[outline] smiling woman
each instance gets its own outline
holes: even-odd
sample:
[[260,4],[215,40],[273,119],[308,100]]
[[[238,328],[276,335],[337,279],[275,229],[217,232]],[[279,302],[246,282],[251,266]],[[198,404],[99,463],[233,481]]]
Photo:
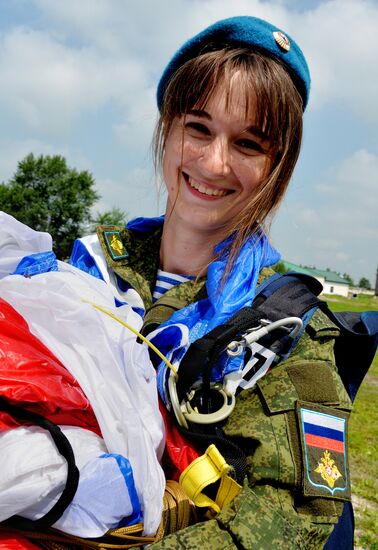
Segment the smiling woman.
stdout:
[[[202,234],[202,241],[186,238],[201,250],[194,254],[204,262],[202,268],[198,265],[196,274],[202,273],[212,258],[214,244],[237,232],[230,251],[230,264],[235,260],[238,250],[253,231],[275,212],[283,196],[298,157],[302,132],[302,99],[287,71],[279,61],[247,48],[232,48],[213,51],[209,51],[184,63],[172,77],[168,84],[155,137],[155,149],[157,164],[163,164],[163,174],[168,193],[167,220],[164,229],[162,244],[170,241],[169,231],[177,243],[177,230],[184,232],[187,226],[183,223],[175,227],[175,219],[184,213],[183,222],[188,216],[193,232]],[[176,254],[175,269],[188,274],[188,268],[180,265]],[[208,259],[204,258],[203,247],[208,249]],[[167,250],[173,250],[170,242]],[[165,265],[169,259],[161,259]]]
[[[183,529],[176,522],[170,535],[151,546],[157,549],[187,548],[193,550],[230,548],[260,549],[323,548],[351,495],[347,459],[347,421],[351,404],[335,365],[334,344],[339,331],[326,315],[313,308],[302,319],[290,312],[302,294],[293,287],[271,311],[260,314],[255,299],[262,304],[261,293],[275,274],[271,268],[281,257],[268,241],[265,231],[287,188],[301,147],[303,111],[308,101],[310,78],[306,61],[298,45],[279,28],[254,17],[238,17],[219,21],[186,42],[172,58],[159,81],[157,97],[160,114],[154,137],[155,159],[168,193],[165,217],[133,220],[124,227],[99,227],[96,235],[78,240],[71,262],[110,283],[119,302],[127,301],[144,315],[143,334],[167,356],[175,370],[171,374],[164,361],[152,354],[157,373],[157,384],[166,419],[167,443],[163,465],[167,477],[178,479],[197,509],[194,524]],[[239,317],[252,304],[253,318],[245,331]],[[324,463],[332,469],[334,477],[324,476]],[[112,246],[114,236],[120,244],[119,250]]]

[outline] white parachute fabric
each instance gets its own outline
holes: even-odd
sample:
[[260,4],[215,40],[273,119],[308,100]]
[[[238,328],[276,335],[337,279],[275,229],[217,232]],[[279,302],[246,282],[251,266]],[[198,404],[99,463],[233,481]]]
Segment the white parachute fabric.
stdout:
[[[114,271],[107,266],[98,238],[96,234],[92,234],[81,238],[75,241],[72,256],[76,257],[77,253],[76,252],[80,245],[84,248],[95,264],[99,273],[103,279],[111,288],[114,294],[115,298],[122,302],[126,302],[133,307],[137,308],[142,311],[144,310],[144,306],[143,301],[139,294],[132,288],[128,288],[125,290],[120,289],[119,281]],[[80,268],[80,261],[75,265]]]
[[0,211],[0,279],[14,271],[22,257],[31,254],[48,251],[52,250],[52,237],[47,233],[35,231],[31,229],[4,212]]
[[[59,271],[44,273],[29,278],[18,275],[3,276],[0,282],[0,296],[14,307],[16,311],[24,317],[32,333],[44,343],[77,380],[90,402],[97,418],[108,453],[114,453],[126,457],[131,463],[136,488],[142,507],[145,534],[155,534],[160,521],[165,483],[165,476],[159,463],[164,447],[164,429],[158,406],[155,372],[150,362],[147,347],[137,342],[136,337],[133,333],[109,316],[93,307],[92,303],[99,305],[137,329],[141,329],[142,319],[127,305],[115,308],[113,292],[105,283],[65,263],[58,262]],[[19,227],[16,223],[12,228],[13,246],[9,247],[14,259]],[[0,258],[8,251],[0,247]],[[23,225],[21,233],[27,235],[27,229]],[[29,254],[40,251],[28,249]]]
[[[74,498],[54,527],[68,533],[83,537],[99,537],[112,527],[116,527],[124,518],[132,515],[134,511],[133,500],[138,497],[130,480],[131,469],[123,456],[106,454],[107,450],[103,439],[94,433],[79,427],[61,426],[61,430],[70,442],[80,474],[79,485]],[[57,501],[66,483],[67,473],[67,464],[64,458],[59,454],[49,433],[41,428],[33,426],[17,428],[0,433],[0,456],[7,458],[2,461],[2,474],[0,480],[0,522],[13,515],[20,515],[33,520],[42,517]]]

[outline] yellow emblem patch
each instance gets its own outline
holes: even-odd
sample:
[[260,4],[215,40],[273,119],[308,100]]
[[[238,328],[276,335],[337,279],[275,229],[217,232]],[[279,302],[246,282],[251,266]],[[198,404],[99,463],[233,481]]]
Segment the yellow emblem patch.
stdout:
[[317,467],[314,471],[321,475],[322,479],[326,481],[329,487],[333,488],[336,482],[342,475],[338,469],[337,465],[335,464],[335,460],[331,458],[330,452],[326,450],[323,455]]
[[118,255],[122,255],[124,252],[124,248],[122,243],[117,237],[115,234],[113,234],[110,241],[110,245],[113,251]]
[[121,239],[120,232],[118,231],[104,231],[103,236],[108,249],[111,256],[113,260],[119,260],[127,258],[128,254],[125,248]]

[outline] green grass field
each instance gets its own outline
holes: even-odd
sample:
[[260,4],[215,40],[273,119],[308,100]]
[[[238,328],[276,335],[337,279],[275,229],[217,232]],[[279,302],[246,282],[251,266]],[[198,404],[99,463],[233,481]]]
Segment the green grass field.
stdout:
[[[355,549],[378,550],[378,354],[376,354],[374,361],[357,395],[350,423],[350,463],[354,509],[356,518]],[[353,299],[349,299],[333,296],[324,296],[333,311],[351,311],[378,310],[378,298],[374,297],[363,296]]]

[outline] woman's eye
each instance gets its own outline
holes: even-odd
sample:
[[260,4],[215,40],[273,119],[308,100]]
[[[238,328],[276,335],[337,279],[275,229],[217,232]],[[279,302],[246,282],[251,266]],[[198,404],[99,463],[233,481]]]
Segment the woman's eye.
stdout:
[[264,152],[264,150],[260,143],[256,141],[249,139],[244,138],[236,141],[236,145],[240,148],[253,152]]
[[197,122],[186,122],[185,125],[185,129],[189,131],[192,135],[203,135],[207,136],[211,134],[207,126]]

